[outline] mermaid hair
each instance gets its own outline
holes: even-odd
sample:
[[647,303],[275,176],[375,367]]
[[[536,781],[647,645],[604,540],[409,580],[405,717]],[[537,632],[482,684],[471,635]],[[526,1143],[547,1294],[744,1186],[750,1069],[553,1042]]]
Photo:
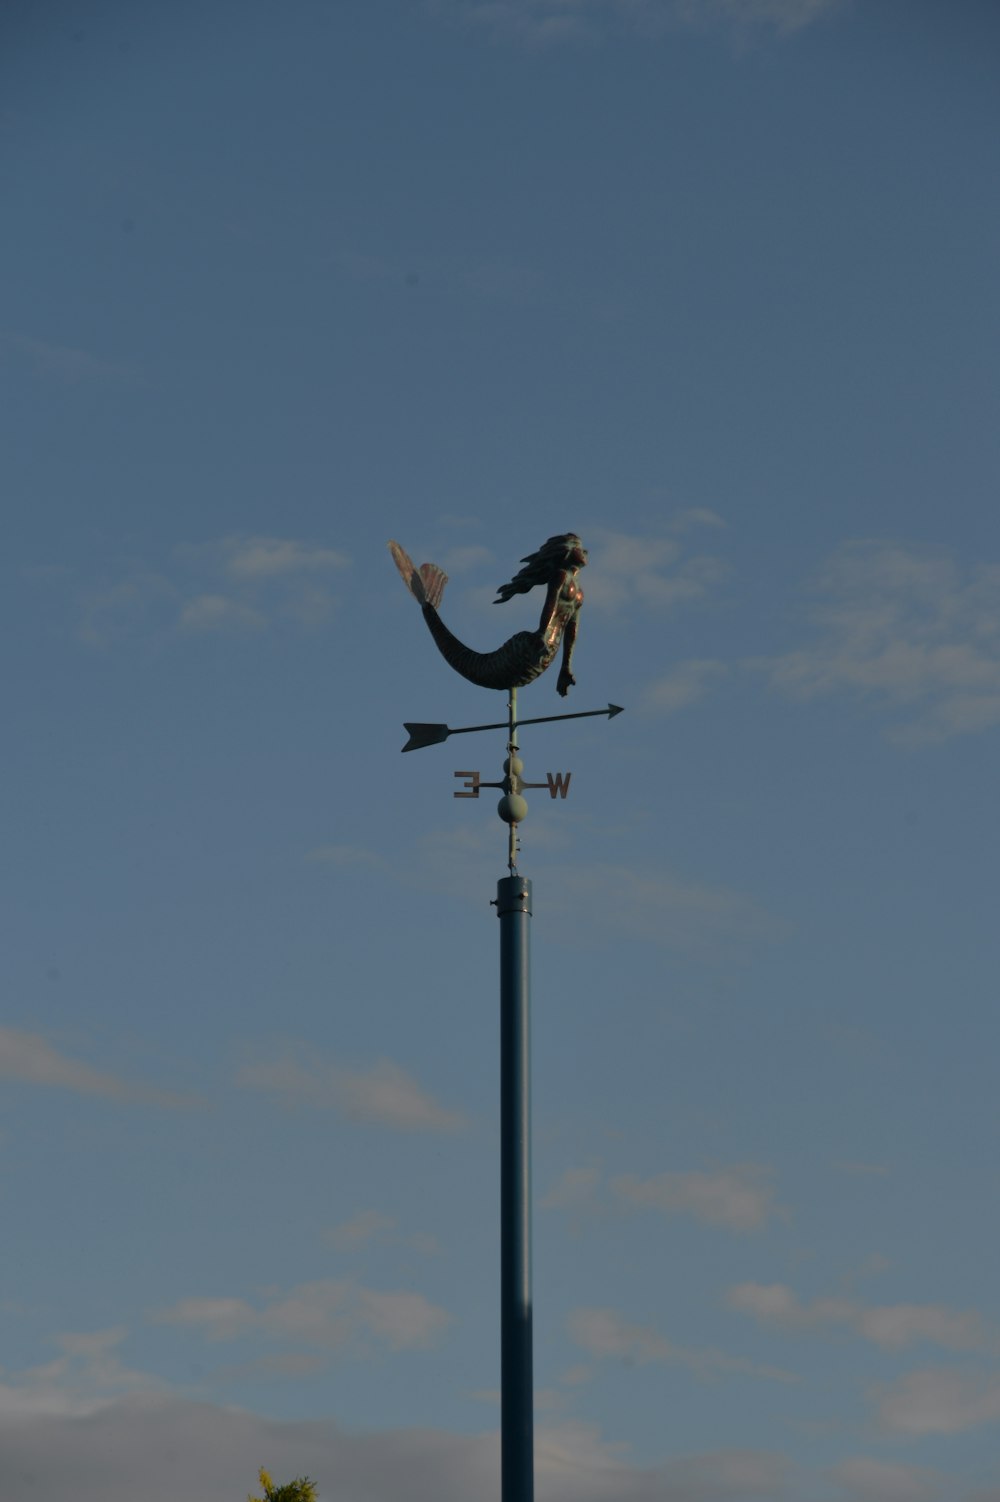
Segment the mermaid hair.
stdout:
[[547,585],[555,572],[566,565],[570,553],[576,548],[582,546],[580,539],[575,533],[553,535],[536,551],[521,560],[525,565],[510,582],[498,586],[498,598],[492,603],[506,603],[516,594],[526,593],[538,585]]

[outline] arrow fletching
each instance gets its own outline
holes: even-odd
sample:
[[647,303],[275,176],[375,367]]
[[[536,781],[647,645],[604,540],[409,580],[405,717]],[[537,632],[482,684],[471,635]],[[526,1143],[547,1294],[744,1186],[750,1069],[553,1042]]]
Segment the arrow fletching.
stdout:
[[404,728],[411,737],[401,750],[405,752],[444,742],[451,732],[447,724],[432,724],[404,722]]

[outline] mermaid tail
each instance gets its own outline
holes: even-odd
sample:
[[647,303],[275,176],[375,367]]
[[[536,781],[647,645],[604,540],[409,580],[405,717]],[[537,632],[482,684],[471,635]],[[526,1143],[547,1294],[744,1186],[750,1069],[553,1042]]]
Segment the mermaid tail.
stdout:
[[416,568],[405,551],[395,541],[390,541],[389,547],[397,567],[408,588],[418,602],[432,636],[446,662],[465,679],[481,687],[502,691],[524,686],[540,676],[550,664],[555,654],[548,646],[539,632],[523,631],[515,634],[493,653],[478,653],[457,639],[443,623],[437,612],[448,576],[434,564],[426,563]]

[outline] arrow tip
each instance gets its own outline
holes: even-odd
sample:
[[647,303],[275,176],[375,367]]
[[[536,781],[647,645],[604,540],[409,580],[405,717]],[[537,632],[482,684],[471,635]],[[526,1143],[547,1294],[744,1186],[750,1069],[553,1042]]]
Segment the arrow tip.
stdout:
[[610,719],[623,712],[623,707],[609,703],[608,708],[608,718]]

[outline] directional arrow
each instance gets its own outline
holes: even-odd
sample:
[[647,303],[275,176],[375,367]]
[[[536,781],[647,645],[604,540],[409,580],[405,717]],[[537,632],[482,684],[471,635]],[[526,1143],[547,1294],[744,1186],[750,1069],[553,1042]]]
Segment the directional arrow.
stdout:
[[[401,750],[405,752],[444,742],[450,735],[509,728],[509,721],[503,721],[490,724],[452,728],[445,724],[431,724],[404,722],[404,727],[411,737]],[[610,719],[623,712],[623,707],[610,704],[604,709],[530,718],[516,721],[517,726],[604,715]]]

